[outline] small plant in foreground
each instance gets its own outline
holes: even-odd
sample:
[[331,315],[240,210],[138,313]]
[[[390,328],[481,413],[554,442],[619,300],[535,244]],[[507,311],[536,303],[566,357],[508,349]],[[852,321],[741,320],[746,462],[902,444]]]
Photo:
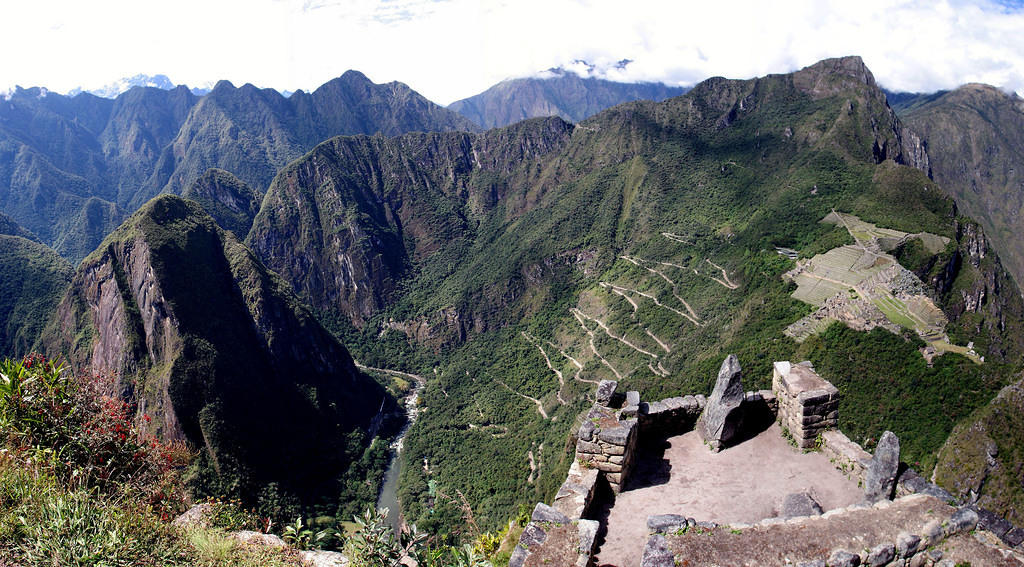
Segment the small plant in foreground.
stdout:
[[291,524],[284,526],[283,537],[284,540],[295,548],[304,550],[318,547],[330,534],[328,530],[319,530],[315,532],[308,525],[303,523],[303,519],[299,517]]

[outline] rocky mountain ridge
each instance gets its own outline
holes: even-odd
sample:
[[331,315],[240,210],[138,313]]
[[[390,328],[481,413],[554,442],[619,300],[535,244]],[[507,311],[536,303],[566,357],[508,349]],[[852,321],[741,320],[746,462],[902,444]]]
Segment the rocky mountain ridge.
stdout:
[[207,95],[199,98],[183,86],[168,90],[152,87],[136,87],[111,100],[84,93],[69,98],[41,89],[17,89],[0,102],[0,208],[72,261],[79,261],[129,214],[161,191],[179,194],[210,167],[228,170],[259,191],[263,191],[278,169],[312,148],[317,143],[333,135],[383,132],[386,136],[414,130],[463,130],[476,128],[469,121],[434,104],[400,83],[378,85],[353,70],[309,93],[297,92],[287,99],[276,91],[247,85],[237,88],[223,80]]
[[339,479],[363,450],[347,440],[352,431],[365,431],[378,409],[394,403],[376,383],[359,373],[347,351],[317,321],[274,273],[266,269],[232,234],[224,231],[196,204],[170,195],[151,201],[131,217],[79,266],[41,341],[48,351],[66,353],[74,366],[117,377],[118,394],[136,404],[139,415],[147,415],[147,429],[166,440],[184,440],[201,449],[196,471],[197,490],[236,495],[252,502],[259,492],[274,482],[282,491],[307,503],[337,495]]
[[1018,236],[1023,227],[1021,212],[1024,208],[1024,181],[1021,177],[1020,165],[1024,160],[1024,102],[1017,96],[986,85],[969,84],[951,91],[919,96],[909,100],[901,113],[901,120],[922,139],[926,140],[930,162],[927,172],[956,199],[961,209],[981,224],[1018,284],[1024,279],[1024,253]]
[[648,100],[659,101],[685,93],[689,89],[670,86],[660,83],[633,83],[617,82],[590,76],[582,77],[572,72],[556,69],[540,77],[517,78],[503,81],[478,94],[450,103],[447,108],[457,112],[484,128],[502,127],[525,119],[549,116],[558,116],[567,121],[578,122],[614,105],[637,100]]

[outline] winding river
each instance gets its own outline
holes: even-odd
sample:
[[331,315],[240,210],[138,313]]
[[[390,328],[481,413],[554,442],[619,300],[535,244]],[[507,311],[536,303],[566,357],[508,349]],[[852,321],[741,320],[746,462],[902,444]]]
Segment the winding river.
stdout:
[[400,511],[400,505],[397,492],[401,466],[401,453],[404,439],[409,429],[415,421],[418,415],[418,400],[420,392],[425,385],[425,380],[421,377],[409,374],[379,369],[371,369],[384,372],[397,374],[405,378],[411,378],[414,385],[407,396],[403,399],[407,421],[391,445],[392,455],[389,465],[385,473],[377,504],[378,509],[387,507],[389,511],[388,520],[396,534],[400,533],[402,522]]

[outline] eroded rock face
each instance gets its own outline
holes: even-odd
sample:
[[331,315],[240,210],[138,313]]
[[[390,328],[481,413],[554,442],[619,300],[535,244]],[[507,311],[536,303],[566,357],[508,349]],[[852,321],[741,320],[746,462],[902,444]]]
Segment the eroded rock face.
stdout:
[[720,368],[714,389],[708,401],[699,425],[702,438],[717,452],[735,440],[742,428],[742,416],[740,408],[744,398],[744,392],[742,384],[742,371],[737,356],[730,354],[725,360]]
[[[263,262],[282,276],[317,310],[342,316],[359,327],[393,300],[400,280],[414,264],[455,243],[473,238],[475,227],[472,216],[484,214],[505,197],[503,188],[475,183],[477,176],[507,177],[517,167],[565,147],[575,126],[557,119],[533,121],[477,135],[465,133],[419,134],[396,137],[338,137],[323,142],[306,156],[282,169],[271,185],[247,241]],[[427,320],[404,323],[406,334],[439,343],[460,342],[470,330],[478,332],[487,328],[487,322],[460,307]],[[539,265],[522,273],[521,282],[508,285],[525,286],[554,267]],[[503,303],[522,293],[522,288],[489,292],[486,300]],[[569,257],[559,263],[573,263]]]
[[264,267],[231,233],[221,230],[197,204],[167,195],[149,203],[107,239],[105,247],[87,258],[79,268],[42,343],[48,351],[69,353],[73,366],[116,376],[111,393],[133,403],[152,433],[163,439],[185,440],[200,450],[199,467],[216,482],[237,483],[240,495],[253,497],[270,482],[290,493],[313,498],[347,469],[346,433],[364,427],[389,398],[376,383],[359,373],[347,351],[315,320],[281,279]]
[[866,500],[871,503],[877,502],[884,499],[892,499],[899,467],[899,439],[890,431],[885,431],[880,438],[865,477],[864,486]]

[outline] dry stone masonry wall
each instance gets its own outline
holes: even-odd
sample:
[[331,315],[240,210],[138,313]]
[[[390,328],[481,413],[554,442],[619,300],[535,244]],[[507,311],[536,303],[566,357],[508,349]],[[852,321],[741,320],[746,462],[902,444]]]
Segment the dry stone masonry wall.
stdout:
[[774,363],[772,388],[778,400],[778,418],[785,431],[790,434],[798,447],[802,449],[812,449],[819,443],[818,436],[837,426],[839,395],[837,388],[817,375],[809,361],[794,365],[786,361]]

